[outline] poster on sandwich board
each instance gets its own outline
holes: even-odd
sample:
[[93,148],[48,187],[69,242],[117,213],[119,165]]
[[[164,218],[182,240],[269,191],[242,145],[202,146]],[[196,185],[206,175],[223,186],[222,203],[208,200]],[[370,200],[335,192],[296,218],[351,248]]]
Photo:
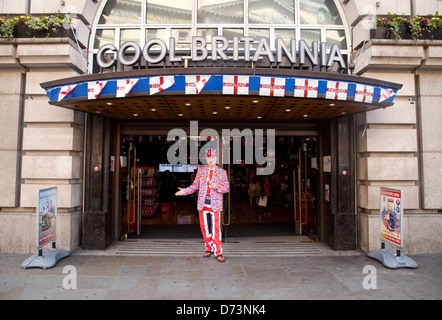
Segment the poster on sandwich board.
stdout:
[[57,187],[53,187],[46,189],[38,190],[37,195],[37,248],[40,249],[46,244],[55,241],[57,236]]
[[[367,252],[368,257],[378,260],[386,267],[394,269],[405,267],[410,268],[417,268],[418,264],[412,259],[401,252],[404,239],[404,235],[402,227],[403,223],[404,202],[403,191],[399,190],[381,187],[380,190],[380,231],[381,249]],[[385,246],[386,241],[396,247],[396,250],[387,250]]]
[[402,228],[403,206],[403,194],[402,190],[391,189],[381,187],[380,204],[380,219],[381,223],[380,230],[380,235],[381,241],[389,242],[398,248],[402,248],[403,236]]
[[[21,265],[24,269],[36,267],[46,269],[55,266],[59,260],[70,255],[69,251],[56,249],[57,229],[57,210],[58,204],[57,202],[58,190],[56,186],[51,188],[43,189],[37,191],[36,218],[37,231],[36,234],[37,253],[36,253],[25,260]],[[52,242],[52,248],[47,250],[43,250],[43,246]]]

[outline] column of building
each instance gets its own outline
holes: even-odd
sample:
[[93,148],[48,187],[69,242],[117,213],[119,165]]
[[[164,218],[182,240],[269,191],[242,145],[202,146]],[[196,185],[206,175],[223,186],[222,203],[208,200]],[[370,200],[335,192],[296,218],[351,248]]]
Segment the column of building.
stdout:
[[[10,40],[2,39],[0,43],[0,66],[3,70],[0,74],[0,135],[0,167],[2,171],[0,182],[0,252],[26,253],[36,251],[36,213],[37,190],[54,186],[58,187],[58,227],[57,248],[74,250],[79,247],[81,239],[81,217],[83,197],[84,115],[83,113],[49,105],[45,90],[40,87],[40,83],[77,75],[85,72],[87,68],[85,56],[89,32],[87,30],[96,10],[87,10],[88,5],[96,8],[97,3],[83,0],[74,3],[79,6],[73,20],[77,29],[83,30],[83,34],[75,41],[75,37],[47,38],[18,38]],[[32,2],[30,7],[19,1],[4,1],[6,13],[12,16],[26,15],[26,10],[31,16],[49,15],[63,10],[63,6],[57,1]]]
[[[381,3],[374,11],[367,10],[368,1],[352,2],[344,7],[353,29],[353,44],[355,48],[352,57],[356,67],[355,73],[362,76],[390,81],[403,84],[403,88],[398,92],[394,106],[361,114],[356,117],[357,167],[358,246],[366,252],[380,248],[379,231],[380,222],[379,215],[380,194],[379,190],[381,186],[404,190],[404,204],[405,216],[402,222],[402,230],[404,237],[404,250],[410,253],[417,252],[436,252],[442,243],[440,232],[442,217],[437,214],[442,206],[439,194],[442,189],[440,164],[442,147],[440,142],[442,135],[437,119],[441,118],[440,106],[442,102],[441,92],[440,69],[442,54],[441,45],[438,41],[428,40],[406,40],[370,39],[367,27],[367,19],[372,17],[367,13],[385,14],[389,12],[410,15],[411,11],[410,2],[406,1],[394,5]],[[420,14],[434,14],[437,1],[428,1],[419,6]]]

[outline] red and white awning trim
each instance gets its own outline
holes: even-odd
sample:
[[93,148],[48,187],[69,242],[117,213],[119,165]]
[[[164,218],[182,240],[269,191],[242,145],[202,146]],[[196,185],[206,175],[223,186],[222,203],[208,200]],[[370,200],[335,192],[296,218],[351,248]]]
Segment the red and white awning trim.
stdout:
[[91,81],[87,83],[88,85],[88,99],[97,99],[97,98],[101,93],[103,89],[107,83],[107,81]]
[[233,75],[207,74],[203,75],[175,75],[144,77],[121,78],[73,83],[60,86],[45,87],[50,100],[56,102],[62,102],[70,99],[93,100],[104,98],[123,98],[131,96],[162,94],[196,95],[201,94],[243,95],[258,96],[306,98],[313,99],[322,99],[373,104],[384,102],[392,102],[397,92],[396,88],[382,87],[368,83],[336,80],[332,79],[300,77]]
[[187,75],[189,76],[185,76],[185,94],[199,94],[203,89],[206,84],[209,80],[211,76],[209,75]]
[[261,77],[260,82],[260,86],[259,95],[264,96],[268,96],[283,97],[285,94],[285,88],[286,80],[285,78],[269,77]]
[[175,81],[173,76],[159,76],[155,77],[151,77],[149,85],[150,93],[152,95],[158,93],[165,90],[169,88],[175,84]]

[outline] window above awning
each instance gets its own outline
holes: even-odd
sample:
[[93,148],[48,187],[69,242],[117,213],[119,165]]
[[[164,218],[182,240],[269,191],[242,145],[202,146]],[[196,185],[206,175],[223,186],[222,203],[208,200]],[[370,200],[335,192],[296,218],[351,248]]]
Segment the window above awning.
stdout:
[[100,115],[116,119],[185,120],[193,119],[206,120],[264,120],[277,121],[324,120],[386,107],[393,105],[393,100],[402,85],[379,80],[333,73],[311,72],[295,70],[224,68],[184,68],[171,70],[163,69],[150,69],[126,72],[105,73],[81,76],[48,82],[40,84],[48,94],[50,104],[71,109]]

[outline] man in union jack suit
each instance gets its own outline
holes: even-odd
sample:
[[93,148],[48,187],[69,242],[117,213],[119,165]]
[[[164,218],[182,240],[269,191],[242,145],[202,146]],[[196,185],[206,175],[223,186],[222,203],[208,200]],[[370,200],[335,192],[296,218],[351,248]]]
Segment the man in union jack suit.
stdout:
[[219,262],[224,262],[224,257],[222,256],[221,237],[221,219],[220,214],[223,209],[223,193],[229,192],[229,184],[226,171],[216,165],[217,161],[216,148],[207,148],[206,155],[207,165],[198,169],[194,182],[187,188],[180,188],[176,195],[179,196],[192,194],[198,189],[198,194],[197,209],[199,212],[200,225],[205,244],[206,250],[203,257],[210,257],[213,252]]

